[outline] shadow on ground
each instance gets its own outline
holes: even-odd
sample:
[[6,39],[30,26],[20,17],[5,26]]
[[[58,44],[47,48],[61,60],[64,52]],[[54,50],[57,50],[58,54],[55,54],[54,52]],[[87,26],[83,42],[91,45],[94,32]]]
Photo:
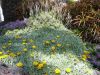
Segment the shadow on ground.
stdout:
[[10,22],[6,22],[4,21],[0,23],[0,36],[5,34],[8,30],[21,29],[25,28],[26,26],[26,24],[27,20],[23,20],[19,21],[21,20],[15,20],[17,21]]

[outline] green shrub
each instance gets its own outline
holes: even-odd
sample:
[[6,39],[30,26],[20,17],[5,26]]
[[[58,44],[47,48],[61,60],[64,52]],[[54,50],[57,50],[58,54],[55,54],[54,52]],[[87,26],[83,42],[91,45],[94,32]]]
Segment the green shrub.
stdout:
[[66,29],[62,23],[63,22],[59,21],[60,20],[55,18],[56,16],[54,15],[56,15],[53,11],[49,12],[44,12],[42,11],[41,13],[36,15],[37,16],[31,16],[29,20],[28,25],[30,28],[37,29],[44,27],[48,27],[54,29],[60,29],[65,30]]

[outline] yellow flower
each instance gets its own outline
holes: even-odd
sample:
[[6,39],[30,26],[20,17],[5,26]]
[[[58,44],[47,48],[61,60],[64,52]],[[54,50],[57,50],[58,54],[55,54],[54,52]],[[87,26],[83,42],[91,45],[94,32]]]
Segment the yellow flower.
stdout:
[[41,69],[45,66],[41,63],[39,64],[38,64],[37,68],[40,69]]
[[87,55],[83,54],[82,56],[82,60],[85,61],[87,59]]
[[35,66],[36,66],[40,63],[38,61],[34,61],[33,64]]
[[46,59],[45,61],[44,59],[42,62],[43,65],[46,65],[47,63]]
[[18,57],[20,54],[21,56],[21,52],[17,52]]
[[90,52],[85,50],[84,53],[84,54],[88,55]]
[[61,44],[59,43],[58,42],[57,47],[61,47]]
[[14,57],[16,57],[16,54],[13,53],[9,53],[9,56]]
[[51,50],[55,50],[56,48],[57,47],[53,46],[52,45]]
[[88,56],[87,54],[87,58],[90,58],[89,54]]
[[34,49],[38,48],[34,45],[31,47]]
[[34,52],[33,51],[30,55],[32,58],[34,56]]
[[3,59],[8,57],[8,55],[2,55],[1,57],[0,55],[0,59]]
[[84,61],[88,58],[90,58],[90,56],[86,54],[83,54],[82,57],[83,62]]
[[55,69],[55,74],[60,74],[61,73],[60,69]]
[[28,51],[27,48],[24,48],[23,51],[26,52]]
[[82,56],[82,58],[88,59],[87,58],[87,57],[84,53]]
[[86,58],[82,58],[83,61],[86,61]]
[[60,38],[59,34],[58,36],[57,34],[56,38]]
[[4,54],[2,53],[4,52],[0,52],[0,55]]
[[45,41],[45,45],[49,45],[51,43],[49,41]]
[[66,73],[70,73],[71,71],[71,69],[70,68],[66,68]]
[[33,39],[31,39],[28,41],[32,43],[33,41]]
[[57,42],[55,40],[51,40],[52,44],[53,43]]
[[23,46],[24,45],[28,44],[26,42],[22,42]]
[[22,68],[24,66],[22,62],[18,62],[16,65],[17,67]]

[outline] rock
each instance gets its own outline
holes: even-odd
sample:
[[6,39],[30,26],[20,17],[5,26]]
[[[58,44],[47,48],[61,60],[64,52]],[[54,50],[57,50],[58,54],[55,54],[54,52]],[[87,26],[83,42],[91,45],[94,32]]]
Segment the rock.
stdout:
[[1,62],[0,63],[0,75],[29,75],[29,74],[24,72],[23,68],[13,67],[7,65]]

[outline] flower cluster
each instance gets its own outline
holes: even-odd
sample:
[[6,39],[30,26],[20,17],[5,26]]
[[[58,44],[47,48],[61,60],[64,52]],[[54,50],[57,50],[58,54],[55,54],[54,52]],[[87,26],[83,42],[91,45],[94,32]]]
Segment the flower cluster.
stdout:
[[34,61],[33,64],[38,70],[40,70],[44,68],[47,63],[48,62],[44,60],[42,61]]
[[0,59],[3,59],[8,58],[8,55],[3,53],[4,52],[0,51]]
[[86,50],[85,50],[82,56],[82,60],[85,61],[89,58],[91,58],[89,56],[90,52]]
[[[69,44],[67,44],[67,47],[64,42],[61,42],[62,37],[58,35],[57,34],[54,38],[46,39],[46,40],[44,39],[38,42],[37,43],[36,38],[34,41],[34,36],[31,37],[33,38],[28,38],[27,36],[27,38],[17,34],[13,38],[13,40],[9,39],[11,38],[5,40],[5,39],[1,42],[3,42],[0,49],[4,51],[1,51],[0,54],[0,59],[6,60],[5,59],[5,58],[18,59],[16,62],[14,59],[14,63],[17,67],[22,68],[26,69],[24,70],[29,69],[31,74],[31,75],[33,74],[32,71],[36,71],[35,70],[41,74],[46,75],[52,74],[53,75],[53,74],[58,75],[62,75],[62,73],[66,74],[70,74],[74,72],[74,70],[72,66],[67,65],[67,62],[65,61],[69,61],[70,58],[73,58],[72,62],[75,61],[75,65],[77,61],[80,62],[76,59],[74,59],[74,57],[72,53],[66,52],[66,49],[69,48]],[[82,56],[82,59],[85,60],[90,57],[89,56],[90,52],[89,52],[85,50]],[[59,65],[51,67],[56,61],[57,64],[60,59],[60,62],[64,62],[64,66],[65,65],[63,69],[62,70],[62,66],[59,66]],[[61,54],[59,54],[58,55],[58,50],[59,52],[60,53],[61,51]],[[48,53],[49,53],[49,55],[45,54]],[[38,45],[40,42],[40,46]],[[38,74],[39,73],[35,74],[38,75]],[[45,51],[48,50],[47,52]],[[5,55],[4,53],[5,51]],[[62,63],[61,65],[63,65]],[[29,68],[30,67],[32,68]]]

